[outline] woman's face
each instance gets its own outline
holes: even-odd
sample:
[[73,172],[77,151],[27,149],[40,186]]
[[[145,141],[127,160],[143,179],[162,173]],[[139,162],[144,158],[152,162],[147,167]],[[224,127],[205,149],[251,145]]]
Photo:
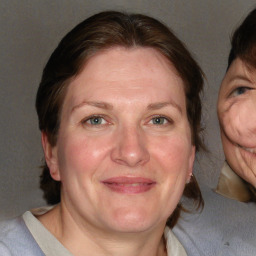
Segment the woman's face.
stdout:
[[164,226],[167,219],[176,207],[182,194],[186,182],[190,178],[196,149],[191,144],[191,134],[186,112],[186,107],[183,82],[174,69],[160,53],[150,48],[137,48],[133,49],[113,48],[99,53],[90,59],[80,74],[71,82],[65,98],[61,116],[61,122],[56,146],[52,148],[47,161],[53,178],[62,182],[62,193],[61,204],[77,222],[110,231],[133,232],[143,231],[155,228],[160,225]]
[[218,113],[221,129],[221,134],[223,146],[226,158],[230,166],[238,175],[256,187],[256,74],[255,70],[250,70],[240,58],[234,60],[223,80],[219,94],[218,107]]

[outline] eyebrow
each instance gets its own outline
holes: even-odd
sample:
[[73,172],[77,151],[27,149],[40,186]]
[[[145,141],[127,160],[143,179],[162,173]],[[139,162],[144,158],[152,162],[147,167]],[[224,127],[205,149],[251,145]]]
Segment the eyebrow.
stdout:
[[153,103],[148,106],[148,109],[151,110],[157,110],[163,108],[167,106],[171,106],[175,108],[181,113],[182,113],[182,109],[178,104],[173,101],[169,102],[165,102]]
[[[84,101],[79,104],[74,106],[71,111],[72,112],[79,108],[84,106],[86,105],[108,110],[112,110],[114,106],[108,103],[102,102],[92,102]],[[171,106],[175,108],[181,113],[182,113],[182,109],[181,108],[178,104],[173,101],[169,102],[161,102],[153,103],[148,105],[147,109],[152,110],[156,110],[169,106]]]
[[81,107],[86,105],[95,107],[103,109],[109,110],[113,109],[113,106],[111,104],[103,102],[92,102],[84,101],[79,104],[74,106],[71,111],[72,112]]

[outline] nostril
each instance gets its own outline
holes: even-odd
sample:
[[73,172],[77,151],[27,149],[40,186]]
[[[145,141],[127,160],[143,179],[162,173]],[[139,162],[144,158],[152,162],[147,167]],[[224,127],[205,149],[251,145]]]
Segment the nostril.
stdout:
[[140,152],[126,152],[122,150],[123,151],[116,152],[118,151],[113,152],[112,157],[113,161],[114,161],[120,164],[129,166],[133,167],[134,166],[141,165],[145,163],[149,160],[149,153],[145,150],[144,150]]
[[129,136],[123,136],[123,139],[120,139],[120,140],[113,149],[111,154],[112,160],[119,164],[126,165],[131,167],[143,164],[149,161],[150,155],[147,146],[142,137],[137,136],[131,136],[131,134],[127,135]]

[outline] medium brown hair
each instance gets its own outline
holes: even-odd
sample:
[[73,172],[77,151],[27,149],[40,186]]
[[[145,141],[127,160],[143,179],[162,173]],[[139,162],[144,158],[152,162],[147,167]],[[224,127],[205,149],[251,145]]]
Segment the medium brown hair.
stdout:
[[234,60],[234,59],[239,58],[250,66],[254,68],[256,68],[256,9],[255,7],[248,15],[242,23],[235,31],[232,37],[231,42],[231,48],[228,60],[228,68]]
[[[39,127],[41,131],[45,132],[51,145],[55,146],[57,139],[60,122],[60,116],[65,95],[68,86],[71,79],[79,74],[87,61],[98,52],[112,47],[119,46],[127,48],[140,47],[149,47],[155,49],[168,59],[175,68],[182,79],[184,83],[184,89],[186,97],[186,105],[188,120],[191,128],[192,142],[198,152],[203,147],[203,143],[200,137],[201,127],[201,103],[200,96],[203,86],[203,76],[200,68],[181,41],[164,25],[155,19],[141,14],[129,14],[112,11],[98,13],[80,23],[63,38],[51,56],[44,69],[41,82],[37,94],[36,105],[39,121]],[[61,183],[52,179],[46,163],[43,167],[40,186],[44,193],[44,197],[49,204],[57,204],[60,200],[60,189]],[[203,202],[200,190],[194,177],[191,181],[185,188],[184,196],[191,198],[200,206]],[[176,223],[182,207],[179,205],[168,221],[168,225],[172,226]]]

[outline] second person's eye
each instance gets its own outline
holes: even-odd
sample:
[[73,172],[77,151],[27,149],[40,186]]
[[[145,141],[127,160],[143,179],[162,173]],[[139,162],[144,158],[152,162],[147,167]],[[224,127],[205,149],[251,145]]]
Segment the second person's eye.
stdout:
[[232,91],[231,96],[238,96],[243,94],[247,91],[252,89],[248,87],[239,87],[237,88],[236,89]]

